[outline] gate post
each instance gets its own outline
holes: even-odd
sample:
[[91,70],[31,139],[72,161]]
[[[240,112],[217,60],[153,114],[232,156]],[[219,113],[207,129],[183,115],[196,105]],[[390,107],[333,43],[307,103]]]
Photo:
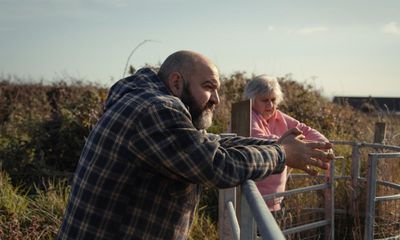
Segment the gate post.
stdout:
[[[249,137],[251,134],[251,100],[245,100],[232,104],[231,119],[231,128],[232,132],[237,134],[238,136]],[[239,185],[236,189],[236,213],[238,217],[239,224],[241,224],[241,218],[240,220],[241,212],[241,189]]]
[[367,200],[366,213],[365,232],[364,239],[373,239],[374,230],[375,210],[376,185],[377,169],[376,170],[378,160],[377,155],[369,153],[368,157],[368,161],[367,188]]
[[245,194],[241,194],[241,200],[240,198],[241,203],[240,208],[241,213],[240,214],[240,220],[241,218],[240,225],[241,229],[240,236],[241,239],[251,240],[256,239],[257,227],[257,225],[254,218],[247,200]]
[[219,236],[220,240],[229,240],[234,239],[232,229],[230,222],[228,210],[227,206],[230,201],[233,205],[233,206],[235,210],[237,205],[236,200],[236,188],[230,188],[228,189],[223,189],[219,190],[218,211],[218,216]]
[[[227,203],[231,201],[236,211],[236,215],[238,219],[239,225],[241,225],[240,219],[241,211],[240,207],[241,197],[241,192],[240,187],[219,190],[219,235],[221,240],[227,240],[233,239],[232,230],[230,227],[230,223],[227,217]],[[231,119],[231,132],[239,136],[249,137],[251,132],[251,101],[249,100],[238,102],[232,104]]]
[[350,211],[352,216],[355,217],[356,210],[358,207],[358,196],[359,192],[358,189],[359,188],[358,184],[360,176],[360,158],[361,154],[360,151],[361,144],[359,143],[355,143],[352,147],[352,151],[351,172],[351,177],[352,187],[351,202]]
[[326,240],[330,240],[335,239],[334,236],[335,224],[334,226],[335,216],[335,204],[334,206],[335,198],[334,200],[335,192],[335,178],[334,174],[335,168],[335,161],[331,161],[330,165],[330,169],[326,172],[327,176],[326,177],[326,181],[329,185],[329,188],[325,189],[324,199],[325,201],[325,219],[329,220],[330,224],[325,227],[325,238]]

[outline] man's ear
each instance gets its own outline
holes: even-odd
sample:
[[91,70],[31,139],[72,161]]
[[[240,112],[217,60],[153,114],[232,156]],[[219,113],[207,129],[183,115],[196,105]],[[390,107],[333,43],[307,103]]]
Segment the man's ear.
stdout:
[[167,84],[170,90],[173,94],[175,96],[180,98],[182,96],[184,85],[184,80],[180,73],[174,72],[170,74],[168,79]]

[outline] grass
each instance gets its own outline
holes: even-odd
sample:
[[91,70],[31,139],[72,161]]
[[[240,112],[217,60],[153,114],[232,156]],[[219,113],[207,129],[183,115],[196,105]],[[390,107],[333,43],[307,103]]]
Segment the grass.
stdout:
[[[49,180],[42,184],[42,189],[35,186],[34,191],[30,190],[24,190],[20,187],[15,187],[11,184],[11,180],[6,172],[0,172],[0,240],[12,239],[27,240],[54,239],[60,226],[64,210],[65,209],[70,191],[70,187],[65,180]],[[204,201],[205,197],[194,217],[194,224],[191,230],[190,240],[203,240],[205,239],[214,240],[218,239],[218,234],[217,227],[213,218],[207,210],[208,206]],[[28,192],[35,192],[29,196]]]
[[27,240],[54,239],[60,225],[63,212],[65,208],[69,191],[69,187],[62,181],[48,182],[46,189],[40,189],[36,188],[34,195],[28,195],[29,191],[23,190],[19,187],[14,187],[11,183],[10,177],[4,172],[0,172],[0,239],[14,239]]
[[189,240],[205,240],[203,239],[212,240],[217,240],[218,238],[218,230],[214,220],[206,213],[199,211],[197,211],[194,220],[193,227],[192,227],[190,235]]

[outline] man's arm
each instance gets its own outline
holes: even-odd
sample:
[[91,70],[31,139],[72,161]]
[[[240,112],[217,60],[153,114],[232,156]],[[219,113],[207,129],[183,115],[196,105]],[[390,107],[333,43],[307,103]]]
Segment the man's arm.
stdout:
[[130,139],[129,148],[132,153],[142,164],[166,177],[211,186],[223,188],[236,186],[248,179],[259,179],[276,171],[281,171],[284,167],[284,154],[281,146],[261,139],[244,140],[240,142],[239,138],[231,139],[229,144],[223,147],[217,139],[212,139],[194,128],[191,122],[190,116],[182,106],[165,104],[161,106],[156,104],[146,108],[146,110],[134,123],[137,133]]
[[286,154],[285,161],[287,166],[302,170],[311,175],[317,175],[318,171],[314,168],[329,169],[329,161],[333,159],[334,155],[332,149],[332,144],[327,141],[306,141],[300,130],[296,128],[294,128],[287,131],[278,141],[265,139],[236,137],[238,138],[229,138],[221,139],[222,146],[239,145],[265,145],[280,144],[283,148]]

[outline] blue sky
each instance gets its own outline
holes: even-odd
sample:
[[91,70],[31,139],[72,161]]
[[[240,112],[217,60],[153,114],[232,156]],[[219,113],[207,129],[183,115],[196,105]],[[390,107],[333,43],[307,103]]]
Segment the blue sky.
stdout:
[[237,71],[245,71],[248,75],[265,73],[277,76],[283,76],[290,73],[298,81],[311,83],[327,97],[338,95],[400,97],[400,0],[369,1],[351,0],[246,1],[232,0],[228,1],[208,0],[197,1],[187,0],[149,0],[137,1],[115,0],[0,0],[0,74],[50,81],[67,76],[99,83],[108,87],[121,77],[129,54],[138,44],[148,39],[153,40],[142,45],[134,54],[129,63],[138,68],[148,63],[154,65],[163,61],[169,54],[182,49],[194,50],[211,58],[218,66],[222,74],[229,75]]

